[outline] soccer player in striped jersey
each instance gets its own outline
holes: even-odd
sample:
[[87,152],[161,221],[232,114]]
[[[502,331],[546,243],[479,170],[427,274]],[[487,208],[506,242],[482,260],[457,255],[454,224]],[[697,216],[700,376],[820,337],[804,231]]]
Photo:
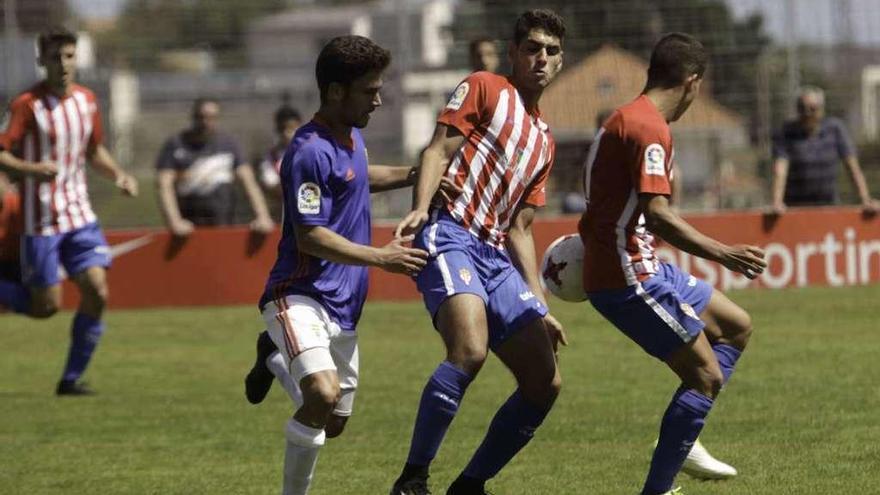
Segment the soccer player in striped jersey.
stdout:
[[[509,49],[513,73],[507,77],[484,72],[473,73],[460,84],[439,117],[433,139],[423,154],[412,210],[397,226],[396,236],[417,235],[413,245],[430,252],[429,262],[415,280],[434,323],[446,347],[446,359],[436,368],[423,390],[407,462],[391,491],[392,495],[430,493],[427,484],[428,471],[466,390],[492,350],[512,372],[519,386],[496,414],[479,449],[446,493],[453,494],[483,494],[485,482],[496,475],[529,441],[552,407],[561,385],[554,352],[558,342],[566,343],[562,327],[548,312],[536,269],[536,256],[530,228],[536,209],[545,204],[545,185],[554,158],[555,144],[538,108],[539,97],[561,69],[564,22],[550,10],[531,10],[518,17]],[[438,207],[431,207],[431,198],[444,176],[463,188],[461,195]]]
[[75,83],[76,35],[62,28],[55,28],[40,35],[38,40],[39,62],[46,70],[46,79],[18,96],[11,105],[8,125],[0,137],[0,167],[20,182],[24,228],[21,257],[23,286],[0,285],[0,302],[17,312],[39,318],[46,318],[56,313],[61,303],[60,267],[64,268],[80,290],[81,300],[73,321],[72,338],[67,362],[56,390],[59,395],[83,395],[92,392],[80,380],[104,331],[102,317],[108,294],[106,270],[110,265],[109,249],[89,200],[85,176],[86,161],[102,175],[113,181],[122,192],[130,196],[137,195],[138,185],[136,179],[122,170],[104,146],[101,117],[95,96],[90,90]]
[[689,35],[674,32],[662,38],[653,49],[645,91],[633,101],[617,109],[598,132],[589,153],[584,176],[587,209],[579,222],[579,231],[585,247],[584,284],[592,305],[608,320],[651,355],[667,364],[682,381],[663,416],[658,440],[642,495],[681,493],[671,487],[700,432],[718,394],[730,376],[749,339],[752,327],[748,314],[719,291],[670,264],[659,261],[654,253],[652,232],[685,252],[719,263],[729,269],[753,279],[766,268],[763,251],[755,246],[725,244],[699,233],[669,207],[673,177],[673,149],[669,123],[681,118],[699,91],[708,57],[701,43]]

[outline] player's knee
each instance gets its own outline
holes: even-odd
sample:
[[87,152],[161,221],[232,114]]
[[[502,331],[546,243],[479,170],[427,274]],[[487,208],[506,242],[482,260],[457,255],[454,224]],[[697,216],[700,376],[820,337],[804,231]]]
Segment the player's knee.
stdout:
[[105,283],[90,286],[87,290],[84,290],[82,295],[85,301],[91,306],[103,309],[107,302],[109,295],[109,286]]
[[557,369],[554,367],[549,369],[543,369],[537,370],[519,384],[520,389],[525,398],[532,403],[548,407],[553,403],[560,393],[562,385],[562,379]]
[[326,425],[325,430],[326,438],[334,438],[340,436],[344,430],[348,419],[348,417],[335,416],[331,416]]
[[455,349],[450,350],[447,356],[447,360],[460,369],[473,376],[477,374],[487,359],[488,353],[486,348],[478,346],[465,345]]
[[304,400],[313,408],[328,412],[332,411],[341,396],[340,388],[338,384],[317,384],[303,390]]
[[35,318],[42,319],[50,318],[57,313],[60,306],[51,301],[35,301],[32,305],[30,315]]

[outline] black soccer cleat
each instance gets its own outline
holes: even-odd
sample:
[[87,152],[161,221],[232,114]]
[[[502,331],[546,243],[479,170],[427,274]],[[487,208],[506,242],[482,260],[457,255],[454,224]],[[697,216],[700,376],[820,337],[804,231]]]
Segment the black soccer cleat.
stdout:
[[266,361],[277,349],[267,332],[264,331],[258,336],[256,348],[256,359],[254,364],[245,379],[245,394],[248,401],[252,404],[258,404],[263,401],[271,388],[274,376],[266,365]]
[[491,495],[484,489],[485,481],[466,477],[467,476],[460,475],[450,486],[445,495]]
[[97,393],[89,387],[85,382],[73,380],[62,380],[58,382],[56,389],[56,395],[61,396],[87,396],[94,395]]
[[390,492],[390,495],[431,495],[427,482],[428,475],[416,476],[405,479],[399,478],[394,484]]

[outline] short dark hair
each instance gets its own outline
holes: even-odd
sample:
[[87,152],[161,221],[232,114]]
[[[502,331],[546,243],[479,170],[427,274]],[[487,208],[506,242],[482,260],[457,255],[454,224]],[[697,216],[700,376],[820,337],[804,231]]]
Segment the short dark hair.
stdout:
[[650,61],[647,86],[652,87],[670,88],[681,85],[687,78],[694,74],[701,78],[704,74],[708,63],[708,54],[703,45],[695,38],[689,34],[674,32],[664,36],[658,41],[653,50]]
[[201,96],[196,98],[193,102],[191,109],[193,116],[206,104],[211,103],[215,104],[219,106],[219,102],[216,98],[205,96]]
[[286,104],[277,109],[274,115],[274,120],[276,129],[280,129],[284,123],[290,120],[296,120],[301,122],[302,120],[301,116],[298,110]]
[[544,30],[548,33],[559,38],[561,43],[564,39],[566,29],[563,19],[551,9],[533,9],[525,12],[520,15],[517,20],[514,29],[513,41],[517,46],[527,37],[529,32],[533,29],[539,28]]
[[391,60],[391,53],[386,49],[381,47],[371,40],[365,37],[354,35],[347,35],[334,38],[324,46],[319,55],[316,65],[316,77],[320,92],[321,101],[324,101],[327,89],[331,83],[337,83],[348,86],[356,79],[365,75],[370,72],[387,68]]
[[38,39],[38,49],[40,56],[46,53],[52,45],[56,45],[77,44],[77,37],[75,33],[62,26],[54,26],[39,34]]

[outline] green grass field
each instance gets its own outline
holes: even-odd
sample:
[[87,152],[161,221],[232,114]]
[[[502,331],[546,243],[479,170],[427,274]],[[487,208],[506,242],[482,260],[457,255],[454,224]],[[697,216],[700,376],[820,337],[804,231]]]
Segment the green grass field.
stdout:
[[[284,445],[283,428],[291,409],[284,393],[276,387],[262,406],[251,406],[244,401],[242,379],[251,364],[260,320],[254,307],[109,312],[109,329],[88,375],[100,395],[91,398],[59,399],[52,394],[66,351],[70,314],[61,314],[48,321],[31,321],[8,315],[0,316],[0,494],[278,494]],[[737,466],[741,476],[728,482],[700,482],[683,475],[679,480],[686,494],[880,494],[880,394],[876,364],[880,354],[880,286],[866,288],[738,292],[731,296],[752,313],[756,329],[750,348],[715,409],[701,438],[716,456]],[[598,317],[589,306],[555,303],[554,311],[567,328],[572,345],[560,355],[565,386],[556,407],[531,444],[488,487],[497,494],[636,494],[642,485],[659,419],[676,384],[671,373],[648,357]],[[385,494],[405,458],[417,403],[425,380],[443,354],[420,304],[368,304],[361,327],[361,383],[354,415],[344,436],[328,442],[319,461],[312,494]],[[436,493],[442,493],[476,447],[493,413],[514,387],[511,377],[492,357],[471,388],[435,462],[431,481]]]

